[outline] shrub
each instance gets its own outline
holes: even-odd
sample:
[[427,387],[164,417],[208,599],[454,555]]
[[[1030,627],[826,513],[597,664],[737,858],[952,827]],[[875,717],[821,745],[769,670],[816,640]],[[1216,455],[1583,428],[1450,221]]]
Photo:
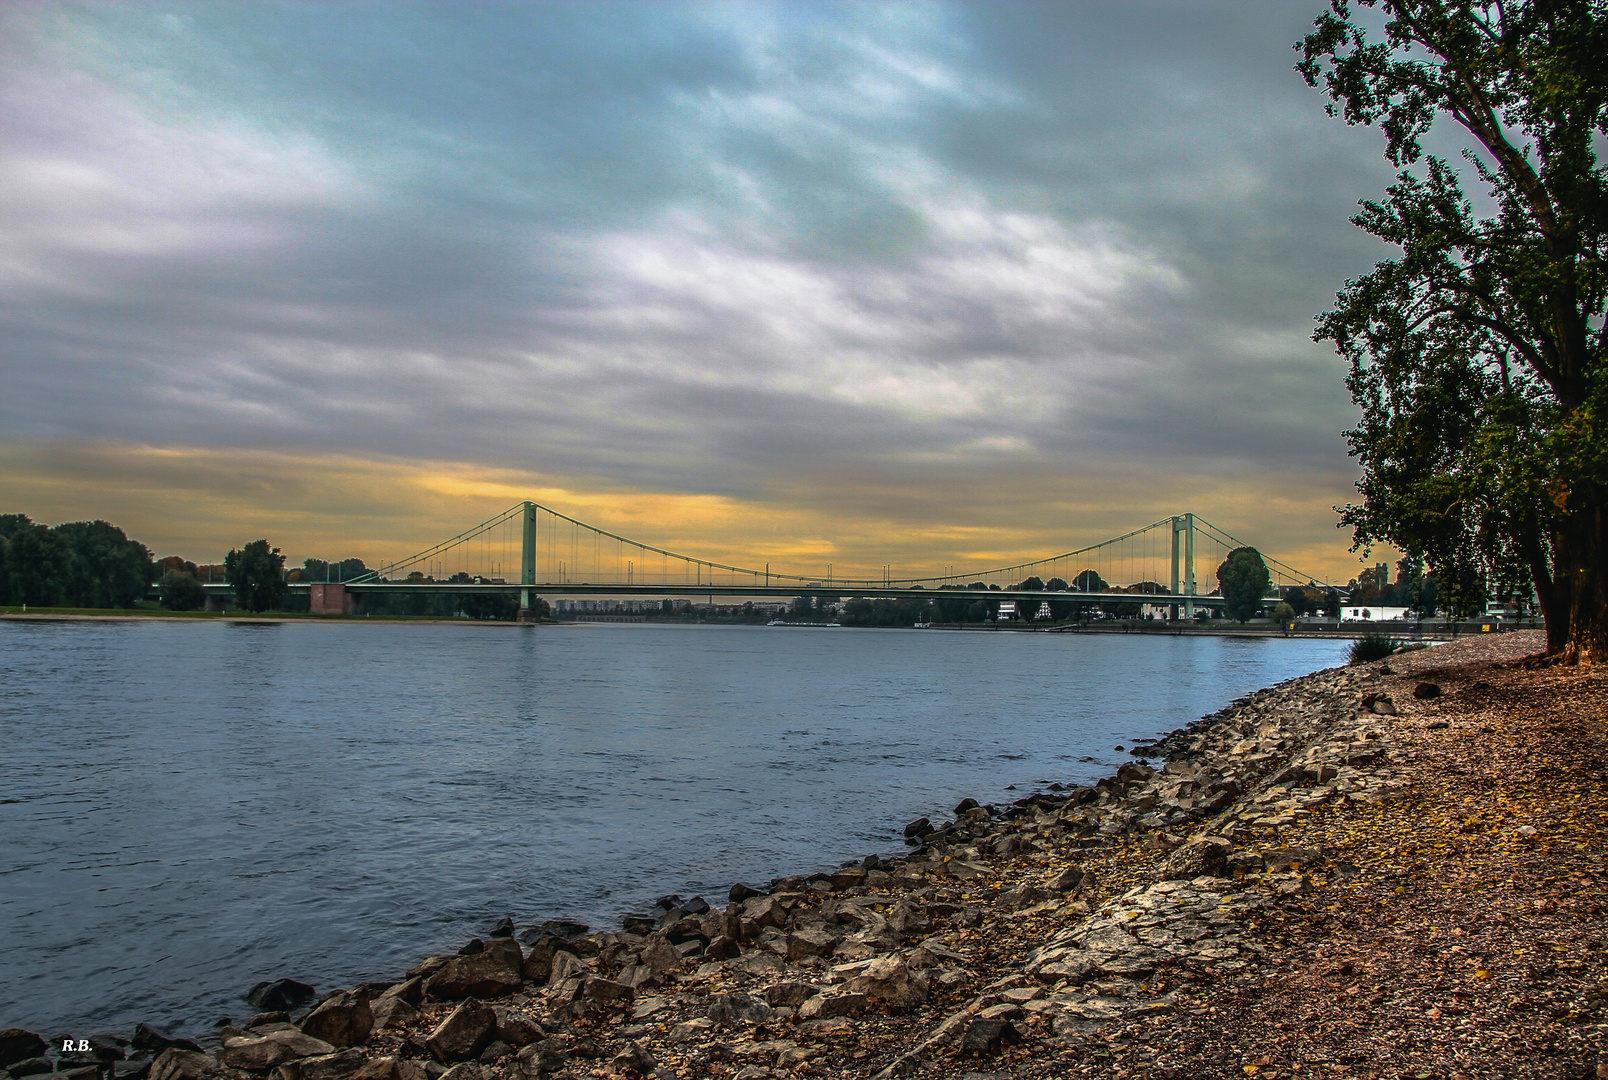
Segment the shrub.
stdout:
[[1370,632],[1352,642],[1349,653],[1349,665],[1357,665],[1383,659],[1389,656],[1395,651],[1396,645],[1385,633]]

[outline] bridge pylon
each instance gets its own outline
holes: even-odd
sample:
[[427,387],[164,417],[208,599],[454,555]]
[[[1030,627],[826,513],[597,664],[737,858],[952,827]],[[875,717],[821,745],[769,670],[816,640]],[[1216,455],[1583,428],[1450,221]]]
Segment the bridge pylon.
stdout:
[[[1171,569],[1170,591],[1176,596],[1181,594],[1190,597],[1196,595],[1195,569],[1195,514],[1187,513],[1181,516],[1172,516]],[[1185,619],[1194,619],[1194,601],[1186,599],[1183,604]],[[1174,603],[1171,607],[1171,618],[1177,620],[1179,604]],[[1180,568],[1180,535],[1183,539],[1183,560]]]
[[523,502],[522,528],[521,583],[519,621],[524,622],[534,621],[532,610],[532,586],[535,582],[535,560],[536,504],[529,500]]

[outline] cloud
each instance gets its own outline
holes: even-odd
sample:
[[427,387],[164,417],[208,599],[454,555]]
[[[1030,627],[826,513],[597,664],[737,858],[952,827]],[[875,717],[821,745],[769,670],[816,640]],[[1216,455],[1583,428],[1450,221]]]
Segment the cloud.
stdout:
[[[1003,525],[1042,513],[1035,491],[1080,489],[1130,525],[1153,505],[1141,489],[1191,495],[1182,475],[1266,492],[1267,477],[1294,476],[1308,491],[1294,502],[1328,528],[1352,472],[1339,435],[1351,414],[1332,354],[1307,340],[1311,317],[1374,253],[1343,217],[1384,176],[1372,138],[1331,122],[1293,72],[1289,46],[1313,14],[1284,5],[1022,4],[676,4],[284,7],[270,4],[24,5],[0,13],[0,376],[0,423],[15,446],[145,447],[245,461],[455,462],[479,475],[558,476],[579,502],[587,490],[723,500],[787,521],[781,495],[803,499],[796,550],[871,551],[845,518],[835,533],[824,509],[892,505],[935,514],[958,486],[989,507],[966,551],[1021,552],[1047,536]],[[908,558],[940,558],[954,522],[903,517]],[[43,497],[48,470],[0,481],[7,501]],[[214,503],[237,524],[255,520],[243,505]]]

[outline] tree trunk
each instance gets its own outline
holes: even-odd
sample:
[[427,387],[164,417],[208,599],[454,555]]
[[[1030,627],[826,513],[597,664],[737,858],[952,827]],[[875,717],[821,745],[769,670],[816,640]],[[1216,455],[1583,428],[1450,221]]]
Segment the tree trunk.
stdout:
[[1544,609],[1548,638],[1548,653],[1560,662],[1571,664],[1608,664],[1608,520],[1608,500],[1602,487],[1585,481],[1576,490],[1576,496],[1554,539],[1554,582],[1552,603]]

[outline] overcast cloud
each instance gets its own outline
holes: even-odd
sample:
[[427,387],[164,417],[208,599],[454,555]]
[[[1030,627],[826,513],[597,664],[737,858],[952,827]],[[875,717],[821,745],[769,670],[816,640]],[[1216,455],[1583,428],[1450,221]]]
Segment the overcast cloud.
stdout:
[[[1186,508],[1213,512],[1310,558],[1345,562],[1328,503],[1345,500],[1353,472],[1340,435],[1353,416],[1332,351],[1309,341],[1312,315],[1381,254],[1345,217],[1389,180],[1376,135],[1332,121],[1290,66],[1319,3],[1013,3],[960,4],[270,4],[12,4],[0,10],[0,418],[11,479],[0,495],[38,516],[111,516],[94,496],[106,462],[137,448],[248,461],[250,452],[343,461],[358,485],[365,470],[466,468],[533,478],[575,494],[619,492],[618,525],[632,496],[720,497],[736,506],[816,514],[811,530],[839,545],[852,520],[921,522],[930,541],[905,550],[918,560],[1059,546]],[[942,524],[1015,523],[994,542],[946,548]],[[1261,522],[1273,491],[1299,501],[1301,521]],[[153,513],[147,527],[171,546],[187,537]]]

